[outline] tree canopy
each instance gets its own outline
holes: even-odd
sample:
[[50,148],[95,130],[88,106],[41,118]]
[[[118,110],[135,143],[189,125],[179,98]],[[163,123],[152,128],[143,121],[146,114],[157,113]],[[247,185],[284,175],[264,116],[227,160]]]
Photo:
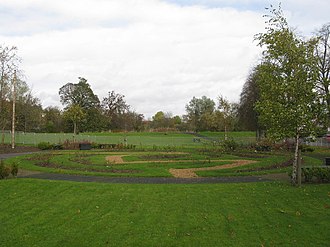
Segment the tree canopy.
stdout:
[[66,107],[69,107],[73,105],[77,105],[84,109],[90,109],[88,108],[98,107],[100,103],[99,98],[94,93],[90,86],[85,78],[79,77],[79,82],[75,84],[73,83],[68,83],[63,86],[59,89],[60,100],[62,104]]
[[321,27],[316,33],[317,41],[317,46],[315,50],[315,54],[317,63],[318,74],[317,79],[316,88],[322,99],[324,103],[327,107],[327,115],[328,113],[327,122],[327,127],[330,127],[330,22]]
[[266,128],[268,136],[277,140],[285,138],[295,138],[295,160],[293,166],[292,182],[294,185],[297,181],[297,166],[299,138],[314,134],[319,121],[321,120],[322,110],[322,105],[318,96],[314,89],[316,81],[317,73],[313,54],[316,42],[313,39],[305,41],[300,38],[290,29],[280,7],[279,9],[271,8],[268,17],[266,32],[256,36],[260,46],[264,47],[263,58],[262,64],[259,66],[260,78],[258,81],[258,86],[260,90],[260,99],[257,103],[256,107],[260,115],[259,119]]

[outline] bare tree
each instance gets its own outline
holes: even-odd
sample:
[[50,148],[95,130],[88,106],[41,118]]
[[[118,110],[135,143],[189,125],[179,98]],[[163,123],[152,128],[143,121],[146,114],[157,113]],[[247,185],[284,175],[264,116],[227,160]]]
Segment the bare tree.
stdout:
[[10,47],[0,45],[0,127],[2,131],[2,144],[4,144],[4,132],[6,128],[10,122],[10,111],[8,102],[11,100],[12,93],[11,90],[14,75],[16,70],[17,79],[23,73],[19,70],[19,66],[21,62],[21,58],[17,54],[17,47],[14,46]]
[[330,23],[326,23],[328,24],[323,25],[321,29],[319,29],[316,34],[318,39],[317,49],[315,49],[315,53],[317,60],[318,77],[316,87],[322,98],[324,102],[327,106],[328,120],[328,127],[330,127],[330,42],[329,38],[330,34]]
[[106,115],[111,118],[114,114],[121,114],[128,111],[130,107],[126,102],[124,98],[126,96],[116,93],[114,92],[116,91],[110,91],[112,92],[108,92],[108,97],[105,97],[102,102],[102,108]]

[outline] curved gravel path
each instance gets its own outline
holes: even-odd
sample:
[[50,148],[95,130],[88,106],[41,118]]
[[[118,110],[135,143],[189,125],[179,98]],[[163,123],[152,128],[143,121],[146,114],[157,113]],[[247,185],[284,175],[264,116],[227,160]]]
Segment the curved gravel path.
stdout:
[[[57,180],[65,181],[84,182],[116,183],[143,184],[196,184],[219,183],[240,183],[259,182],[274,181],[279,180],[284,181],[288,180],[287,175],[279,174],[260,176],[247,176],[225,177],[207,177],[189,178],[155,177],[107,177],[99,176],[77,175],[66,174],[50,173],[46,173],[34,171],[20,170],[17,177],[20,178],[32,178],[36,179]],[[21,155],[30,154],[28,153],[14,153],[12,154],[0,154],[0,159],[4,159]]]

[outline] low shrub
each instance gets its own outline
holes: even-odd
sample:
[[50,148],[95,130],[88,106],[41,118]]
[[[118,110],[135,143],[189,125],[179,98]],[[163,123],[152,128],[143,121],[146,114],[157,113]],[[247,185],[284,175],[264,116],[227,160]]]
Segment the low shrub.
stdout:
[[227,139],[229,140],[225,140],[222,144],[222,145],[226,152],[227,151],[232,151],[236,150],[239,146],[239,144],[232,139]]
[[61,150],[63,149],[63,145],[61,144],[51,144],[48,142],[40,142],[37,146],[39,149],[44,150]]
[[16,177],[18,173],[18,164],[17,163],[13,163],[11,166],[11,172],[12,176]]
[[303,177],[305,182],[310,182],[312,179],[314,175],[313,176],[313,172],[312,169],[302,168],[302,177]]
[[79,150],[82,143],[83,144],[90,144],[92,148],[97,145],[87,140],[77,141],[72,141],[68,139],[66,140],[61,144],[60,143],[61,149],[72,150]]
[[330,182],[330,170],[329,168],[321,167],[305,167],[303,168],[302,169],[302,177],[303,177],[305,182],[311,182],[313,179],[314,178],[319,182]]
[[299,147],[302,152],[313,152],[315,149],[312,147],[308,145],[302,145]]
[[270,140],[266,139],[262,140],[256,143],[255,148],[256,151],[260,151],[262,152],[266,151],[267,152],[272,150],[272,146],[274,145]]
[[10,168],[11,167],[6,166],[4,161],[2,160],[0,160],[0,179],[3,179],[9,176],[11,171]]
[[8,177],[10,174],[15,177],[17,176],[18,170],[18,164],[16,163],[14,163],[10,166],[6,165],[4,161],[2,160],[0,160],[0,179],[4,179]]
[[51,150],[53,146],[53,145],[48,142],[40,142],[37,146],[39,149],[44,150]]

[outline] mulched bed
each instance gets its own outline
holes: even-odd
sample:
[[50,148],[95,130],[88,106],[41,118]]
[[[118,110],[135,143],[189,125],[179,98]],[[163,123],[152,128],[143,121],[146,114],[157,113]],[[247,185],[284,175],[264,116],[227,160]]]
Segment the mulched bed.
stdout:
[[74,167],[68,167],[57,164],[46,162],[41,162],[34,164],[41,167],[43,167],[59,169],[77,171],[91,172],[110,173],[124,173],[129,174],[142,172],[137,170],[132,170],[114,169],[98,169],[90,167],[86,168]]
[[158,154],[154,155],[146,155],[138,156],[143,160],[159,160],[168,159],[172,160],[185,158],[189,157],[189,154]]
[[248,172],[261,171],[270,170],[292,166],[293,162],[293,159],[289,159],[291,160],[288,160],[284,162],[277,164],[272,165],[267,167],[259,167],[247,169],[238,170],[236,171],[237,173],[244,172]]
[[35,152],[39,151],[41,150],[37,148],[32,146],[16,146],[13,150],[11,146],[12,145],[7,145],[7,144],[5,145],[0,145],[0,153],[3,154],[18,153]]

